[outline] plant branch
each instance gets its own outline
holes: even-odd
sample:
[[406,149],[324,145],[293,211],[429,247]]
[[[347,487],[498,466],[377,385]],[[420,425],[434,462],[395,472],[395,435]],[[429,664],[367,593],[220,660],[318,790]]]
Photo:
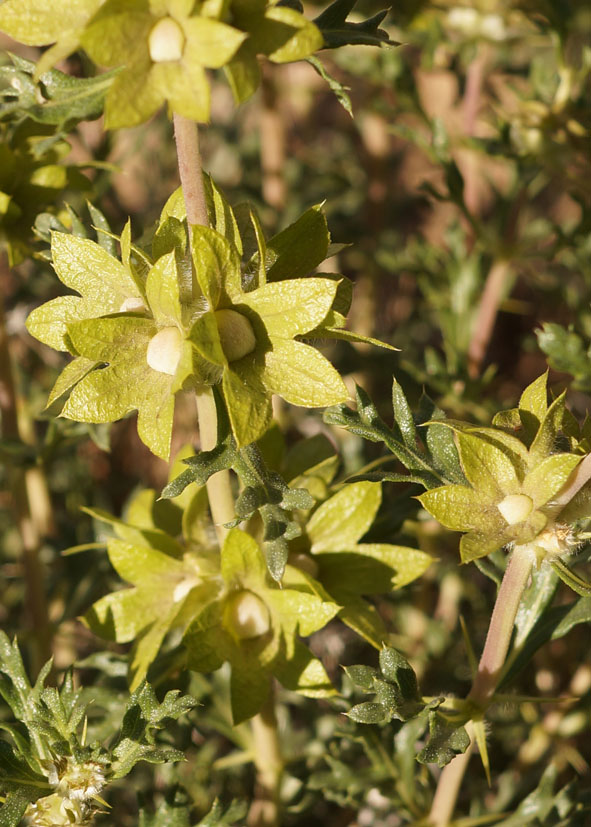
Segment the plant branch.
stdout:
[[502,260],[494,263],[488,274],[474,324],[473,332],[468,349],[468,372],[471,378],[477,378],[480,372],[492,334],[501,301],[510,269],[506,261]]
[[[21,540],[25,585],[25,603],[32,627],[35,646],[35,667],[40,668],[51,655],[51,632],[45,592],[45,573],[39,557],[41,540],[37,525],[33,516],[27,484],[26,470],[15,468],[12,474],[12,495],[17,524]],[[0,409],[3,439],[21,441],[21,429],[19,425],[18,403],[8,336],[5,321],[3,298],[6,291],[5,278],[8,272],[6,260],[3,256],[0,260],[0,381]]]
[[[257,771],[257,786],[255,796],[249,815],[248,827],[279,827],[280,784],[283,770],[283,763],[273,700],[271,695],[262,710],[252,721],[254,760]],[[209,222],[204,187],[197,124],[175,113],[174,124],[179,169],[189,227],[196,224],[208,226]],[[224,524],[234,519],[235,511],[229,471],[221,471],[211,476],[206,483],[208,498],[220,546],[227,533]],[[202,450],[210,450],[217,445],[218,418],[212,387],[204,387],[195,393]]]
[[[206,483],[210,507],[220,547],[229,531],[223,525],[235,519],[234,499],[231,486],[229,471],[225,470],[213,474]],[[217,444],[217,414],[215,401],[212,388],[205,386],[196,392],[196,400],[200,439],[200,446],[202,451],[212,450]]]
[[[516,546],[510,558],[495,602],[483,651],[468,699],[477,708],[484,712],[491,700],[508,652],[517,612],[531,573],[535,557],[528,545]],[[452,816],[456,801],[468,763],[473,741],[473,732],[468,731],[471,736],[471,745],[465,753],[454,758],[444,769],[439,778],[429,817],[432,827],[447,827]]]
[[276,718],[273,693],[270,694],[261,712],[252,719],[252,726],[254,761],[257,771],[257,783],[256,796],[251,806],[247,820],[248,827],[277,827],[280,823],[280,786],[283,770],[283,762]]
[[185,202],[188,225],[209,225],[207,205],[203,183],[201,153],[200,155],[198,128],[196,122],[174,113],[174,131],[176,143],[179,173]]
[[[174,125],[179,171],[185,204],[189,231],[192,225],[209,226],[207,206],[203,184],[203,175],[197,123],[175,113]],[[233,520],[235,516],[234,504],[229,471],[220,471],[209,478],[207,485],[208,497],[219,543],[223,544],[227,532],[223,525]],[[201,450],[205,451],[213,449],[217,443],[217,413],[212,388],[205,386],[196,392],[196,402],[200,436]]]

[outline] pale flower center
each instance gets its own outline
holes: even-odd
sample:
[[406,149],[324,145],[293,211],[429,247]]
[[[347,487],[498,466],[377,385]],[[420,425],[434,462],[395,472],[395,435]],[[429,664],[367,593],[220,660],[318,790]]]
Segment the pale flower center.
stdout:
[[146,309],[143,300],[139,297],[127,297],[122,303],[119,309],[121,313],[127,312],[142,311]]
[[533,501],[529,496],[522,494],[507,495],[498,505],[498,509],[508,524],[513,525],[522,522],[528,518],[533,509]]
[[174,375],[181,357],[183,342],[183,337],[180,331],[177,327],[167,327],[159,331],[150,341],[147,349],[146,356],[147,363],[153,370],[170,375]]
[[243,640],[258,637],[269,631],[270,627],[270,615],[265,603],[255,594],[247,590],[243,590],[232,596],[229,601],[226,611],[226,621],[232,633],[239,639]]
[[183,31],[176,21],[169,17],[165,17],[158,21],[151,31],[149,37],[148,43],[150,56],[153,62],[157,63],[164,62],[177,61],[182,57],[185,43],[185,39]]
[[245,316],[233,310],[223,309],[215,312],[216,320],[222,349],[229,362],[237,361],[253,351],[256,345],[256,338],[251,323]]

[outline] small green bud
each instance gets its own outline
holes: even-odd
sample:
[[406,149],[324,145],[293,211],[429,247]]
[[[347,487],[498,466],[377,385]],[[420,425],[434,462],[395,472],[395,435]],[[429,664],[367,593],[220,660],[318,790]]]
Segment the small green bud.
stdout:
[[231,633],[240,640],[246,640],[261,636],[270,630],[270,617],[268,609],[264,602],[255,594],[247,590],[242,590],[231,596],[226,607],[226,623]]
[[146,356],[147,363],[153,370],[170,375],[174,375],[176,371],[182,352],[183,337],[180,331],[177,327],[167,327],[160,330],[150,341],[147,349]]
[[233,310],[223,309],[215,312],[216,320],[222,349],[229,362],[237,361],[253,351],[256,345],[256,338],[251,323],[245,316]]
[[521,494],[507,495],[497,506],[500,512],[509,525],[513,525],[525,521],[529,516],[533,509],[533,501],[527,495]]
[[185,43],[185,37],[181,28],[175,20],[169,17],[166,17],[159,20],[150,32],[148,44],[150,56],[153,62],[157,63],[175,61],[180,60],[183,54]]

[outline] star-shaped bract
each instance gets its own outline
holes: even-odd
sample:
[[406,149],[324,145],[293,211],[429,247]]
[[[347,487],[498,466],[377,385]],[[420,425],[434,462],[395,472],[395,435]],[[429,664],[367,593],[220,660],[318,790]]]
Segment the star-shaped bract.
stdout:
[[225,68],[235,99],[239,104],[251,96],[260,84],[261,76],[257,55],[264,55],[274,63],[283,63],[296,61],[307,57],[323,47],[324,41],[318,27],[294,9],[261,0],[231,0],[229,8],[229,18],[232,24],[249,35],[235,55]]
[[463,563],[489,554],[508,545],[533,543],[551,522],[553,517],[551,501],[564,485],[582,456],[568,453],[553,453],[553,440],[549,435],[549,431],[556,432],[555,423],[564,406],[564,397],[560,397],[547,409],[529,449],[516,437],[499,428],[475,428],[452,424],[456,432],[456,441],[463,470],[470,486],[449,485],[429,490],[418,498],[423,506],[441,523],[452,530],[466,532],[460,542],[460,554]]
[[248,293],[242,287],[239,255],[230,242],[214,230],[197,226],[192,228],[192,249],[197,279],[209,308],[193,324],[189,337],[200,355],[221,373],[222,387],[234,436],[239,446],[248,444],[261,437],[271,421],[271,395],[277,394],[292,404],[308,407],[328,406],[347,400],[348,392],[340,376],[327,359],[314,348],[296,339],[320,326],[332,306],[338,284],[334,279],[308,277],[263,284]]
[[121,578],[132,585],[108,594],[96,602],[84,619],[95,633],[119,643],[135,642],[130,664],[132,691],[143,680],[150,665],[155,658],[167,633],[172,629],[184,629],[209,601],[214,600],[222,584],[219,568],[219,552],[206,544],[199,530],[200,519],[207,511],[207,500],[202,489],[194,488],[184,499],[184,511],[169,501],[158,504],[156,492],[149,489],[140,492],[128,506],[128,522],[124,522],[103,511],[88,509],[92,517],[112,525],[117,537],[109,540],[107,548],[110,561]]
[[194,0],[107,0],[81,36],[82,44],[93,60],[100,65],[125,67],[115,79],[108,93],[105,112],[107,128],[137,125],[148,119],[167,101],[172,111],[196,121],[208,121],[210,106],[210,91],[205,69],[221,67],[228,63],[244,39],[245,34],[220,21],[193,14]]
[[240,529],[231,529],[221,551],[221,571],[225,588],[221,597],[208,605],[189,627],[184,638],[190,668],[202,672],[215,671],[228,661],[232,666],[231,699],[234,724],[256,715],[268,696],[271,676],[275,676],[285,687],[310,697],[320,697],[334,694],[333,689],[322,665],[299,639],[298,635],[306,637],[326,625],[340,609],[303,573],[288,565],[281,586],[269,577],[262,552],[255,540]]
[[175,401],[173,397],[193,371],[193,350],[185,335],[185,319],[180,300],[180,285],[175,252],[161,257],[151,268],[146,279],[146,312],[117,314],[92,320],[85,320],[67,324],[67,334],[76,353],[83,358],[108,365],[92,371],[77,383],[60,415],[77,421],[95,423],[113,422],[134,410],[138,411],[138,435],[153,453],[166,460],[169,456]]

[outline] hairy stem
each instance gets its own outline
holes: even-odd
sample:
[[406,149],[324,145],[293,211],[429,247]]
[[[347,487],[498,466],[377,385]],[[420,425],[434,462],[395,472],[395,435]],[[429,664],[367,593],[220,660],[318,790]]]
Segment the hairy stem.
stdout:
[[[207,205],[203,183],[203,175],[197,123],[175,113],[174,125],[179,171],[185,204],[189,229],[194,225],[209,226]],[[207,483],[208,498],[220,546],[227,533],[224,524],[234,519],[235,513],[229,471],[220,471],[210,477]],[[201,445],[201,450],[211,450],[217,445],[217,413],[212,388],[204,387],[195,393]]]
[[[39,669],[51,654],[51,631],[44,585],[45,575],[39,556],[41,540],[37,525],[33,516],[35,504],[30,501],[26,473],[23,469],[15,467],[11,475],[11,486],[14,510],[21,540],[25,587],[25,607],[30,620],[35,656],[35,667]],[[0,410],[2,426],[2,436],[6,439],[21,441],[21,430],[19,426],[18,403],[8,336],[6,329],[3,298],[5,292],[4,277],[0,286]],[[7,264],[3,259],[0,263],[1,275],[7,274]]]
[[256,797],[250,809],[247,821],[248,827],[277,827],[280,823],[280,786],[283,770],[283,762],[276,718],[273,694],[271,693],[260,713],[252,719],[252,726],[254,761],[257,771],[257,782]]
[[[508,652],[517,612],[531,573],[535,556],[527,545],[516,546],[509,560],[494,606],[484,647],[477,671],[468,699],[475,706],[485,711],[493,695]],[[451,819],[463,777],[468,765],[473,738],[470,731],[471,737],[471,746],[467,752],[454,758],[444,769],[439,778],[429,817],[432,827],[447,827]]]
[[[230,482],[230,476],[228,471],[221,471],[211,476],[207,482],[207,490],[210,507],[219,543],[222,545],[228,531],[223,525],[232,521],[235,517],[234,500]],[[217,413],[212,388],[206,386],[196,392],[196,401],[199,426],[201,450],[211,450],[217,445]]]
[[209,225],[207,206],[203,183],[201,153],[200,155],[198,128],[196,122],[174,113],[174,131],[176,143],[179,173],[186,207],[188,225]]
[[[249,827],[276,827],[279,823],[279,790],[283,765],[272,696],[252,722],[255,763],[257,770],[257,787],[256,794],[249,816]],[[181,116],[174,114],[174,124],[179,170],[189,226],[197,224],[207,226],[209,222],[204,187],[197,124]],[[235,512],[229,472],[221,471],[211,476],[207,482],[208,498],[220,545],[227,534],[224,524],[234,519]],[[217,443],[217,413],[212,388],[206,387],[196,392],[196,401],[202,450],[211,450]]]

